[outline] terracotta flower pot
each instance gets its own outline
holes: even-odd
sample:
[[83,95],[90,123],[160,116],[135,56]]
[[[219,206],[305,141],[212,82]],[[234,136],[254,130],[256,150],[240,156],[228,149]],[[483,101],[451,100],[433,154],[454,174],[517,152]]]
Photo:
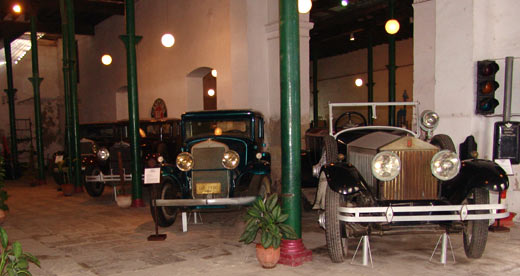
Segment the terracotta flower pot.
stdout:
[[73,184],[71,183],[65,183],[61,185],[61,186],[63,193],[64,196],[72,196],[74,192],[75,189]]
[[257,244],[256,247],[256,255],[259,262],[264,268],[272,268],[276,266],[280,257],[280,247],[279,247],[275,249],[271,246],[272,247],[264,248],[261,244]]
[[0,210],[0,224],[3,224],[4,220],[5,221],[7,213],[8,212],[1,209]]

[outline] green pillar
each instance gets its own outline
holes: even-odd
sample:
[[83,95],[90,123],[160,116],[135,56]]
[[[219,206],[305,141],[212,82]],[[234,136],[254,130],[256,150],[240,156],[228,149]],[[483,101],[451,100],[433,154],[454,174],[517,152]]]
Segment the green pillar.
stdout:
[[[367,56],[368,78],[367,83],[368,93],[368,102],[373,102],[374,85],[373,78],[373,43],[372,32],[369,32],[369,36],[367,52]],[[373,125],[373,119],[372,108],[368,106],[368,123],[369,125]]]
[[299,237],[301,237],[301,229],[300,188],[301,184],[300,157],[301,138],[300,127],[300,76],[299,72],[300,68],[299,57],[299,21],[297,4],[297,0],[280,0],[280,70],[281,92],[281,120],[282,174],[282,186],[283,208],[284,212],[290,214],[286,223],[294,228]]
[[41,184],[45,183],[44,164],[44,156],[42,138],[41,110],[40,107],[40,84],[43,79],[39,77],[38,52],[36,26],[36,16],[31,16],[30,20],[31,22],[31,42],[32,64],[32,70],[33,76],[29,79],[33,85],[34,97],[34,108],[36,140],[36,145],[38,165],[38,178]]
[[313,127],[318,127],[318,116],[319,118],[318,109],[318,87],[317,89],[318,83],[318,59],[314,57],[313,62],[313,119],[314,117],[313,123]]
[[4,47],[6,64],[7,78],[7,89],[4,89],[8,97],[9,110],[10,128],[11,157],[11,174],[12,178],[16,178],[18,170],[18,156],[17,143],[16,128],[15,105],[15,101],[14,97],[17,90],[14,87],[13,80],[13,76],[12,61],[10,39],[8,38],[4,38]]
[[71,140],[73,153],[72,158],[73,175],[75,190],[77,192],[82,192],[81,179],[81,159],[79,145],[79,120],[77,96],[77,53],[75,37],[75,25],[73,0],[67,0],[66,5],[68,24],[68,46],[69,50],[68,52],[70,76],[70,97],[71,105],[70,103],[71,121]]
[[127,51],[127,75],[129,119],[129,130],[131,147],[132,165],[132,207],[144,207],[144,202],[142,198],[142,191],[141,178],[142,172],[140,150],[139,123],[139,114],[137,76],[136,49],[136,44],[140,41],[141,37],[139,36],[135,36],[135,9],[133,0],[125,0],[126,18],[126,26],[127,34],[120,37],[125,44]]
[[73,172],[72,157],[73,153],[72,140],[72,131],[70,97],[70,73],[68,53],[69,52],[68,27],[68,22],[66,10],[65,5],[65,0],[60,0],[61,27],[62,29],[63,58],[62,56],[63,65],[64,96],[65,114],[65,129],[66,157],[66,163],[68,166],[68,178],[66,181],[70,183]]
[[[395,60],[395,35],[388,35],[389,44],[388,48],[389,54],[388,69],[389,75],[388,79],[389,83],[388,92],[389,93],[388,100],[390,102],[395,102],[396,94],[396,90],[395,86],[396,86],[395,74],[396,69]],[[390,106],[389,109],[388,123],[391,127],[395,125],[395,106]],[[395,0],[389,0],[389,19],[394,18]]]

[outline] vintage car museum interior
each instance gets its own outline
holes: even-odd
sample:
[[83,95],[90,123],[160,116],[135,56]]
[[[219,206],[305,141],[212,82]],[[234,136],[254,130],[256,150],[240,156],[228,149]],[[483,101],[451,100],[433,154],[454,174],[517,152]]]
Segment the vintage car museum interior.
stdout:
[[520,275],[520,176],[520,95],[520,76],[514,63],[520,58],[519,0],[18,0],[0,0],[0,132],[0,275],[405,275]]

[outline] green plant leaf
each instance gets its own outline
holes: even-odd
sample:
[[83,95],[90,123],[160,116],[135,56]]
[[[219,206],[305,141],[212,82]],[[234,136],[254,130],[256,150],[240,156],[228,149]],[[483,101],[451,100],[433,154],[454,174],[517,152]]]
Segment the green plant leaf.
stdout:
[[20,269],[26,269],[28,268],[28,264],[27,260],[26,260],[22,258],[23,259],[19,259],[19,261],[17,263],[17,268]]
[[273,193],[267,200],[265,205],[266,205],[268,211],[272,211],[275,206],[277,206],[278,201],[278,197],[276,193]]
[[278,219],[277,222],[281,223],[287,220],[289,216],[288,214],[281,214]]
[[297,239],[299,238],[297,234],[293,228],[289,225],[285,224],[279,224],[279,226],[282,232],[287,239]]
[[276,222],[280,222],[279,219],[280,219],[281,211],[281,207],[278,205],[276,205],[275,209],[274,207],[272,214],[273,212],[273,220]]
[[14,270],[10,269],[7,270],[9,276],[16,276],[16,272]]
[[35,264],[39,267],[40,267],[40,263],[38,259],[30,253],[26,252],[23,253],[23,254],[25,258],[29,260],[31,262]]
[[261,218],[261,213],[257,210],[253,208],[249,208],[251,209],[248,209],[247,214],[254,218]]
[[6,232],[1,226],[0,228],[0,237],[2,246],[4,249],[5,250],[7,248],[8,244],[8,237]]
[[275,249],[279,247],[281,242],[281,238],[277,237],[279,238],[274,238],[272,243],[272,247]]
[[15,241],[12,246],[14,255],[16,258],[20,258],[22,254],[22,249],[21,244],[17,241]]

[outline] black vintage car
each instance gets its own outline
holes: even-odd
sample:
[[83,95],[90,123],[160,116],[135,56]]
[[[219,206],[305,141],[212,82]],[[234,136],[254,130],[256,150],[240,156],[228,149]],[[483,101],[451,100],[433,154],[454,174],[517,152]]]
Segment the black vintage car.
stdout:
[[251,204],[259,195],[264,196],[271,190],[270,169],[270,154],[263,151],[264,127],[263,117],[260,113],[248,110],[221,110],[215,111],[187,112],[181,118],[182,140],[182,152],[177,155],[174,164],[165,162],[161,155],[157,158],[161,168],[161,178],[160,191],[156,198],[152,198],[150,206],[153,216],[155,204],[157,208],[157,222],[160,226],[165,227],[172,225],[180,208],[203,208],[211,206],[211,208]]
[[[85,188],[90,196],[95,197],[100,196],[103,192],[105,184],[110,183],[114,185],[121,181],[121,174],[126,182],[131,180],[131,160],[130,147],[128,135],[128,121],[116,121],[118,122],[106,123],[85,124],[80,127],[81,137],[81,145],[82,167],[85,177]],[[180,146],[180,130],[179,119],[164,119],[160,120],[141,120],[139,132],[140,136],[140,145],[143,167],[149,162],[154,163],[156,158],[160,155],[170,161],[175,157],[179,150]],[[122,171],[119,170],[121,165]]]
[[[454,144],[449,136],[442,134],[432,135],[439,121],[439,117],[434,111],[424,111],[417,120],[417,125],[413,131],[403,127],[383,126],[367,126],[366,121],[348,125],[344,128],[336,128],[331,123],[327,136],[311,135],[310,139],[320,139],[321,160],[313,167],[314,176],[319,179],[314,208],[321,210],[319,222],[325,230],[329,255],[333,262],[342,262],[347,252],[348,239],[376,234],[381,235],[387,233],[404,233],[426,229],[451,232],[462,232],[465,252],[468,258],[478,258],[482,256],[486,245],[489,222],[509,215],[504,204],[490,203],[490,193],[498,193],[509,189],[508,177],[502,168],[492,161],[474,158],[461,161],[457,155]],[[370,107],[374,115],[376,106],[403,105],[413,106],[417,115],[417,103],[366,103],[364,109]],[[356,108],[364,104],[329,104],[329,121],[334,123],[333,108]]]

